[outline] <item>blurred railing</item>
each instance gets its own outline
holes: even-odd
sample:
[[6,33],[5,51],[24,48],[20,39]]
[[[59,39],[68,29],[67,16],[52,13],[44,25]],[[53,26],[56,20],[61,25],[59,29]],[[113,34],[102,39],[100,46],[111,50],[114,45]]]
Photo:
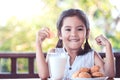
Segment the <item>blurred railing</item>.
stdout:
[[[0,73],[0,78],[36,78],[34,77],[38,78],[38,77],[37,73],[34,72],[34,67],[35,53],[0,53],[0,58],[10,58],[11,62],[11,72],[9,73]],[[23,58],[28,59],[28,73],[17,73],[17,59],[19,58]]]
[[[1,79],[6,78],[38,78],[38,74],[36,73],[35,73],[34,69],[35,65],[34,67],[35,53],[34,52],[28,53],[12,53],[0,52],[0,59],[3,58],[10,58],[11,62],[11,72],[9,73],[4,73],[0,72],[0,77]],[[17,73],[17,59],[19,58],[24,58],[28,59],[28,73]],[[116,71],[116,77],[120,77],[120,52],[115,52],[114,55],[115,55],[115,59]],[[100,54],[102,57],[103,59],[105,56],[105,54],[104,53],[100,53]]]

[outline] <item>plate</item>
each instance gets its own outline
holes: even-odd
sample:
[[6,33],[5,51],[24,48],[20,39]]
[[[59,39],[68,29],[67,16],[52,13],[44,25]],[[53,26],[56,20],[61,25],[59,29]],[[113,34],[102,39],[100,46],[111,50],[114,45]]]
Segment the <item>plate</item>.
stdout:
[[70,80],[107,80],[108,77],[101,77],[97,78],[74,78]]

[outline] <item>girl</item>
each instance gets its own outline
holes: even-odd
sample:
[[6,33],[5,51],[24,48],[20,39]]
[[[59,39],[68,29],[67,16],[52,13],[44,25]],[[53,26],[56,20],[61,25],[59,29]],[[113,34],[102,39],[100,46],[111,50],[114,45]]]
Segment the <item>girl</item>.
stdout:
[[[101,35],[99,36],[95,39],[98,44],[99,45],[104,46],[106,49],[106,59],[104,62],[102,59],[99,55],[98,53],[91,49],[90,44],[89,46],[88,39],[90,30],[89,26],[89,22],[84,12],[78,9],[70,9],[68,10],[62,12],[64,13],[61,14],[59,19],[57,23],[57,27],[59,40],[57,46],[55,47],[58,47],[54,49],[55,52],[59,51],[63,51],[63,55],[65,53],[67,53],[69,57],[67,62],[66,67],[64,74],[65,74],[64,77],[67,78],[71,78],[72,74],[76,71],[80,69],[82,67],[87,67],[89,68],[95,65],[97,65],[100,67],[100,71],[106,75],[104,76],[113,77],[114,77],[114,72],[115,74],[114,67],[114,56],[112,52],[112,48],[110,43],[106,38]],[[48,37],[50,37],[49,29],[47,28],[45,28],[41,30],[37,33],[36,44],[36,57],[38,69],[39,77],[43,79],[45,79],[49,77],[49,74],[48,65],[45,59],[44,55],[42,51],[42,42]]]

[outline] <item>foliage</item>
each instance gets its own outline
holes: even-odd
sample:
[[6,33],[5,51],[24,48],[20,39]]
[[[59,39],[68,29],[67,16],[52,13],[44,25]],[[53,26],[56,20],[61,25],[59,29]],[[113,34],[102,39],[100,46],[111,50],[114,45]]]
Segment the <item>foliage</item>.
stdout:
[[[55,34],[56,32],[56,22],[58,17],[61,12],[62,11],[69,8],[77,8],[81,9],[86,12],[90,20],[91,28],[90,43],[94,42],[94,38],[98,35],[101,34],[105,35],[109,38],[113,45],[113,48],[115,48],[119,49],[120,47],[117,45],[116,45],[119,38],[117,35],[119,35],[119,32],[116,32],[115,26],[112,26],[112,23],[115,23],[115,19],[111,16],[112,14],[112,9],[114,9],[114,8],[109,1],[110,0],[99,0],[101,1],[94,0],[90,1],[92,0],[51,0],[53,1],[47,0],[42,0],[43,4],[44,2],[44,7],[40,10],[43,10],[40,15],[35,16],[30,18],[30,20],[25,20],[27,19],[20,20],[13,16],[8,20],[6,25],[0,27],[0,50],[3,51],[21,51],[19,52],[26,51],[35,51],[35,35],[37,31],[41,28],[46,26],[51,28],[52,32],[53,30]],[[43,45],[43,51],[47,51],[51,48],[55,47],[55,46],[57,42],[57,37],[53,38],[55,39],[47,39]],[[99,47],[98,49],[100,49]]]
[[10,65],[11,63],[10,59],[7,59],[3,58],[1,59],[0,60],[0,72],[10,72],[11,70],[10,66],[12,65]]
[[17,71],[18,73],[25,72],[23,73],[28,72],[28,59],[20,58],[21,59],[17,59]]

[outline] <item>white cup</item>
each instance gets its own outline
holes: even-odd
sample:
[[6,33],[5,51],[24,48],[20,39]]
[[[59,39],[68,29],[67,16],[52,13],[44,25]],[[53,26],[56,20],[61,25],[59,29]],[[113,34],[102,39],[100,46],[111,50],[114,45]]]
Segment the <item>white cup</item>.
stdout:
[[64,76],[64,73],[67,60],[67,55],[63,54],[59,54],[61,55],[54,53],[50,53],[52,54],[47,54],[49,55],[48,59],[48,63],[50,75],[50,79],[55,80],[62,80]]

